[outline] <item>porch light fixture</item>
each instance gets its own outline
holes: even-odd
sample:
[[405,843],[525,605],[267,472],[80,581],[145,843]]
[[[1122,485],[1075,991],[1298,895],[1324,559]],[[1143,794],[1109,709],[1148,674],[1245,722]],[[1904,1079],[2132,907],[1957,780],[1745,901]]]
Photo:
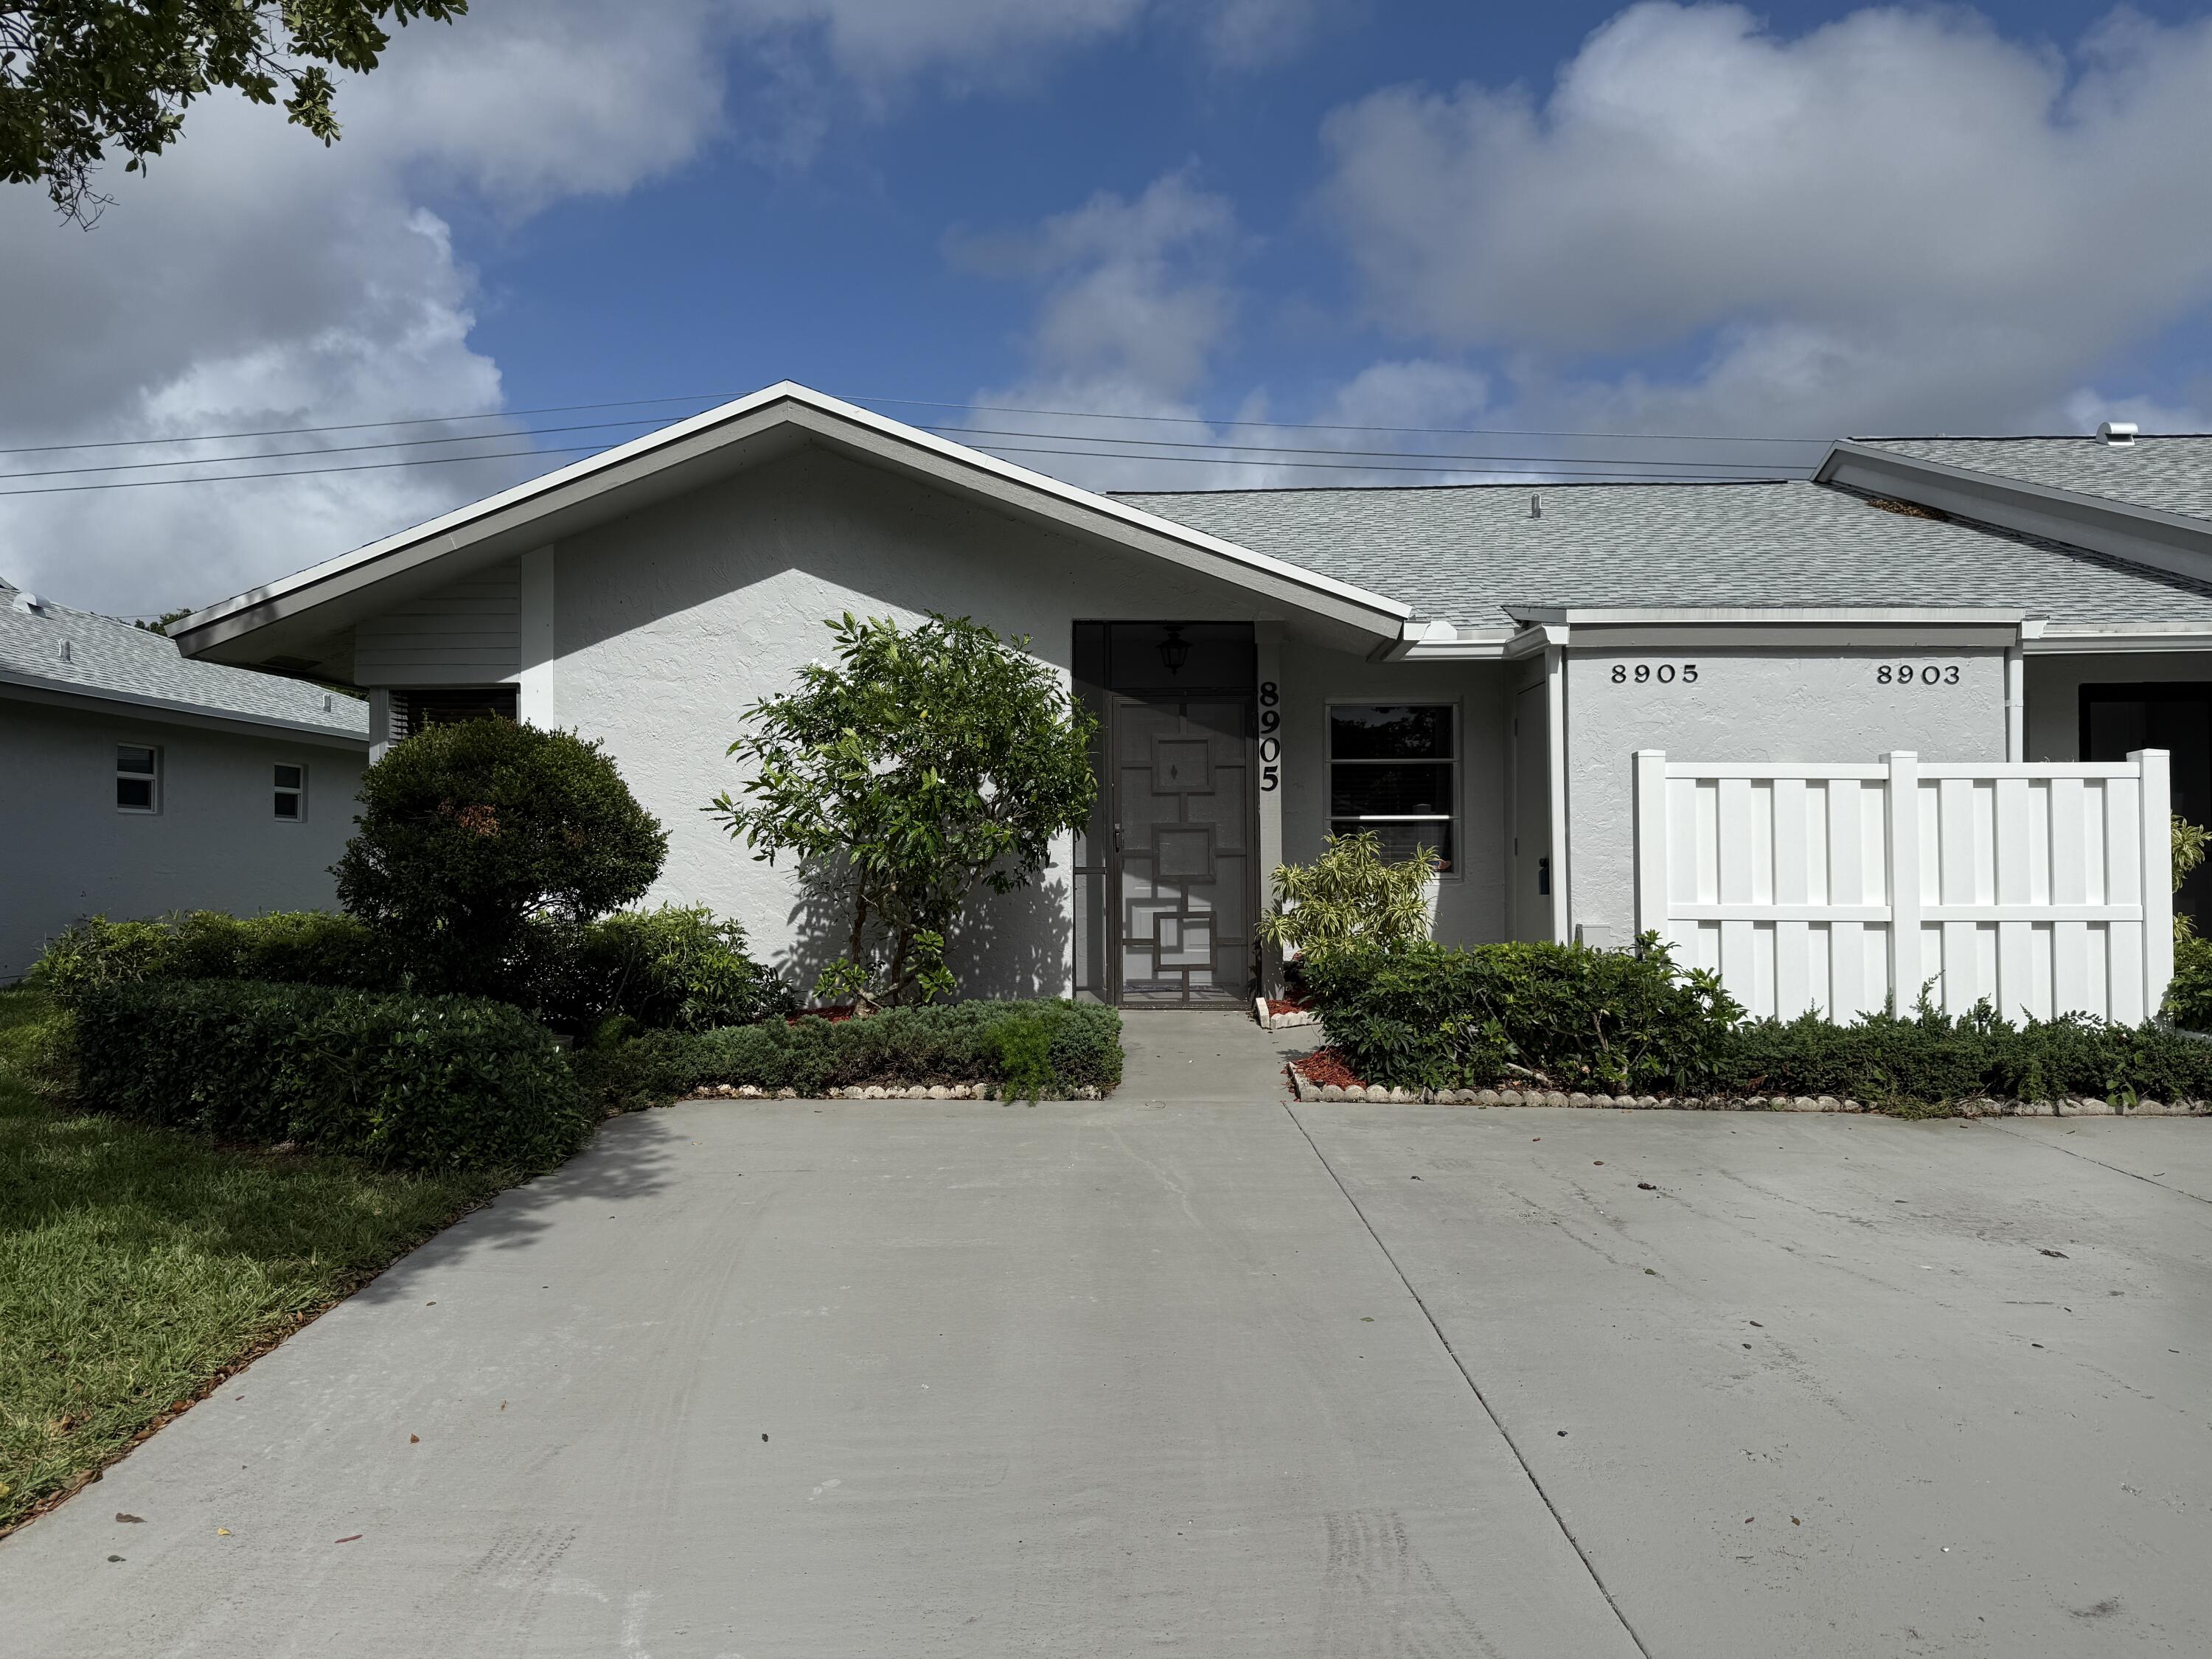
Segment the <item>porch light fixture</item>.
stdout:
[[1167,624],[1166,635],[1158,647],[1163,664],[1171,676],[1178,675],[1188,659],[1191,647],[1182,636],[1182,624]]

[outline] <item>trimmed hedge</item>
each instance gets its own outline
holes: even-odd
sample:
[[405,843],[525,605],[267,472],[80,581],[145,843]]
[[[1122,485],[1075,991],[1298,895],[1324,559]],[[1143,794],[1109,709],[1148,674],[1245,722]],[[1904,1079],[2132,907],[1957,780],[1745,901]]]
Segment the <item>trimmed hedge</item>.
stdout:
[[[2127,1028],[2081,1015],[2014,1024],[1984,1004],[1954,1019],[1923,1001],[1911,1015],[1871,1015],[1841,1027],[1812,1014],[1790,1021],[1746,1020],[1710,974],[1683,972],[1650,939],[1640,956],[1545,943],[1330,952],[1305,964],[1305,979],[1330,1042],[1365,1082],[1411,1089],[1480,1088],[1540,1078],[1547,1087],[1605,1092],[1850,1097],[1888,1109],[1918,1114],[1977,1097],[2042,1101],[2073,1097],[2172,1102],[2212,1099],[2212,1040],[2152,1024]],[[2212,950],[2187,941],[2180,955],[2169,1011],[2179,1018],[2212,1012]]]
[[576,1054],[571,1060],[586,1096],[605,1110],[622,1110],[659,1103],[709,1085],[749,1085],[817,1097],[833,1088],[873,1085],[993,1084],[1036,1097],[1068,1095],[1083,1087],[1111,1090],[1121,1079],[1121,1018],[1113,1008],[1062,1001],[976,1001],[884,1010],[868,1018],[832,1022],[816,1016],[699,1033],[658,1032],[609,1048]]
[[222,981],[152,981],[81,985],[70,993],[78,1097],[88,1106],[170,1127],[269,1145],[288,1144],[356,1155],[380,1164],[421,1169],[544,1168],[579,1149],[592,1131],[574,1079],[550,1034],[512,1006],[480,1000],[368,994],[315,987]]
[[374,990],[398,988],[403,970],[386,941],[366,924],[344,915],[320,912],[281,912],[248,918],[204,910],[177,913],[153,920],[117,922],[98,915],[77,922],[47,943],[33,975],[64,1001],[87,986],[150,980],[249,980]]
[[1741,1013],[1710,973],[1681,971],[1655,943],[1640,956],[1541,942],[1449,947],[1425,942],[1399,948],[1333,950],[1304,961],[1304,979],[1329,1038],[1357,1075],[1370,1082],[1414,1089],[1481,1088],[1513,1075],[1539,1074],[1559,1086],[1608,1092],[1689,1091],[1703,1085],[1723,1059],[1729,1024]]
[[2170,1102],[2212,1099],[2212,1042],[2154,1024],[2124,1027],[2078,1014],[2016,1025],[1996,1016],[1986,1003],[1955,1020],[1924,1004],[1911,1016],[1874,1015],[1840,1027],[1811,1014],[1787,1023],[1770,1019],[1745,1023],[1729,1033],[1725,1059],[1714,1073],[1713,1085],[1723,1093],[1850,1097],[1875,1106],[1915,1110],[1980,1097],[2047,1102],[2068,1097]]

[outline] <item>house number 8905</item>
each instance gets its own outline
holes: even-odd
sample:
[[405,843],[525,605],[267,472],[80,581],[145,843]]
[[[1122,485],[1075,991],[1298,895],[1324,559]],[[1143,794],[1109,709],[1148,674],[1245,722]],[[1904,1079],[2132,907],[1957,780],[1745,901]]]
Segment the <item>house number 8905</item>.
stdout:
[[1695,684],[1698,678],[1698,668],[1695,663],[1680,664],[1663,663],[1656,665],[1646,663],[1631,665],[1621,664],[1613,665],[1610,679],[1615,684],[1632,683],[1645,684],[1656,681],[1660,684],[1673,684],[1679,678],[1682,683]]
[[1261,775],[1261,789],[1264,793],[1277,791],[1280,786],[1279,693],[1276,682],[1266,681],[1260,684],[1259,689]]

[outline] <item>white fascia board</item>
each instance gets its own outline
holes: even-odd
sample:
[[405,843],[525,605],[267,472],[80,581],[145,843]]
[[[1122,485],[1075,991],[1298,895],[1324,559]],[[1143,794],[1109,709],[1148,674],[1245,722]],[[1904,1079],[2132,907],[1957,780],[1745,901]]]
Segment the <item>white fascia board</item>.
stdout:
[[1405,660],[1419,662],[1500,660],[1506,657],[1514,641],[1520,636],[1517,630],[1510,628],[1456,629],[1448,639],[1432,630],[1403,653]]
[[1963,519],[2100,552],[2168,573],[2212,580],[2212,521],[2023,480],[1899,454],[1864,442],[1845,440],[1834,443],[1813,481],[1906,501]]
[[2029,654],[2134,653],[2212,650],[2212,623],[2092,625],[2045,624],[2039,631],[2024,634],[2023,648]]
[[868,452],[890,463],[1209,573],[1275,595],[1391,639],[1413,612],[1407,605],[1285,562],[786,381],[567,465],[404,532],[194,612],[172,627],[170,636],[191,656],[337,597],[528,526],[556,510],[643,480],[786,423]]
[[1517,659],[1537,653],[1552,646],[1566,646],[1571,642],[1570,628],[1563,623],[1537,622],[1514,633],[1503,644],[1500,655],[1508,659]]
[[369,746],[364,709],[362,732],[354,733],[309,722],[218,708],[112,689],[56,680],[10,670],[0,670],[0,696],[12,696],[22,701],[90,713],[228,732],[248,736],[277,735],[366,753]]
[[1797,627],[1864,624],[1894,626],[2018,627],[2029,615],[2024,609],[1993,607],[1839,607],[1590,608],[1517,608],[1510,613],[1523,622],[1580,627],[1680,625],[1769,627],[1782,629]]

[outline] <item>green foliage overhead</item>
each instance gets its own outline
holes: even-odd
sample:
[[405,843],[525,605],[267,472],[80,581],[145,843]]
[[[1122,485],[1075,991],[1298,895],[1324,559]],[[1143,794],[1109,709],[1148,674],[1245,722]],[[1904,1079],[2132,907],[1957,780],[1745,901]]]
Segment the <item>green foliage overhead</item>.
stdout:
[[210,980],[91,985],[70,997],[79,1097],[126,1116],[228,1139],[311,1147],[407,1169],[544,1168],[578,1149],[592,1127],[564,1060],[550,1035],[518,1008],[465,998],[379,995],[305,986]]
[[1311,866],[1280,866],[1273,873],[1275,901],[1258,925],[1261,939],[1279,948],[1311,957],[1330,951],[1367,945],[1387,948],[1427,939],[1430,923],[1426,887],[1442,866],[1435,850],[1420,847],[1412,859],[1395,864],[1382,859],[1381,839],[1370,831],[1328,837],[1324,854]]
[[658,822],[638,804],[599,743],[497,718],[436,726],[394,745],[363,775],[356,833],[334,869],[343,904],[391,940],[424,989],[510,995],[527,970],[532,921],[572,927],[641,898],[661,870],[668,837]]
[[1371,945],[1326,951],[1307,961],[1306,981],[1329,1038],[1360,1079],[1395,1087],[1443,1089],[1487,1086],[1514,1077],[1540,1076],[1558,1087],[1607,1091],[1685,1091],[1711,1075],[1723,1059],[1729,1027],[1742,1013],[1711,972],[1679,969],[1655,937],[1646,935],[1636,954],[1545,943],[1497,944],[1466,949],[1420,942],[1386,951]]
[[824,979],[824,988],[884,1003],[930,999],[954,988],[943,958],[965,902],[981,888],[1002,895],[1026,884],[1048,859],[1053,837],[1085,824],[1096,792],[1088,752],[1096,722],[1072,700],[1054,671],[1026,654],[1026,637],[1006,641],[972,619],[933,616],[909,632],[890,618],[860,620],[849,612],[831,623],[838,660],[801,669],[797,690],[757,702],[744,715],[749,729],[727,750],[750,767],[741,801],[725,791],[708,808],[766,861],[789,853],[850,918],[845,957]]
[[338,137],[331,70],[364,75],[375,68],[390,40],[382,25],[425,19],[449,22],[468,10],[465,0],[18,0],[0,3],[0,178],[12,183],[43,182],[64,216],[88,223],[103,202],[92,190],[92,176],[111,148],[128,155],[125,171],[136,171],[179,138],[187,106],[217,88],[232,88],[256,104],[282,104],[289,119],[329,145]]
[[830,1021],[814,1017],[699,1033],[658,1032],[603,1050],[578,1053],[572,1060],[586,1097],[609,1111],[660,1104],[708,1085],[746,1085],[818,1097],[829,1089],[866,1085],[996,1084],[1007,1092],[1048,1097],[1084,1088],[1111,1090],[1121,1076],[1121,1018],[1113,1008],[1062,1001],[980,1001],[889,1009],[866,1018]]

